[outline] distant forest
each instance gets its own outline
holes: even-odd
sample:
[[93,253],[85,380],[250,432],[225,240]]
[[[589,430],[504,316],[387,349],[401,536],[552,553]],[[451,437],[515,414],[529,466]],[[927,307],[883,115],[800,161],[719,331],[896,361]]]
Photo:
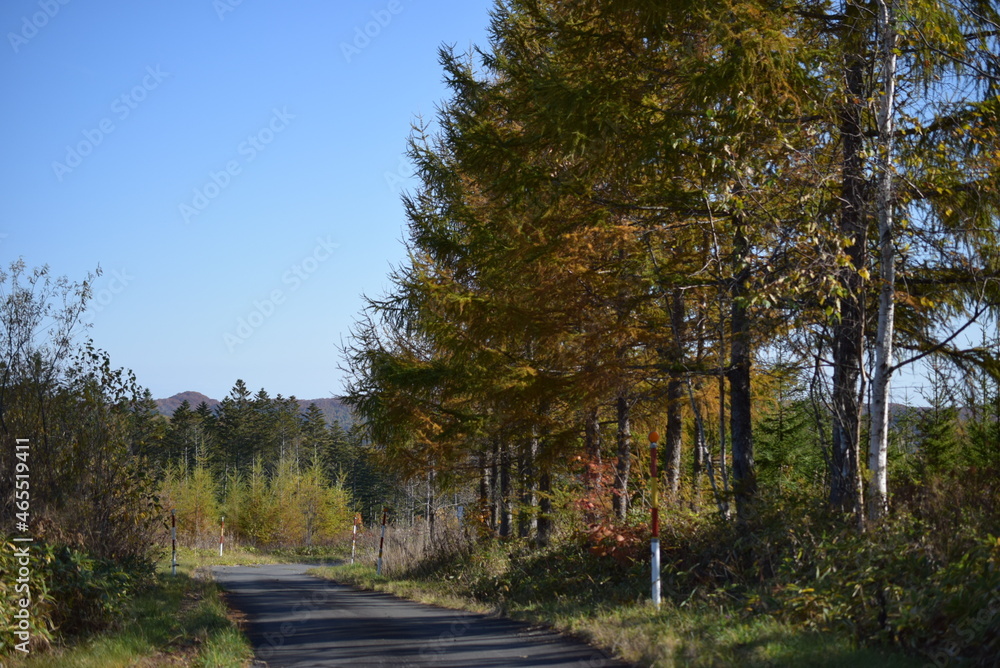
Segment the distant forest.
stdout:
[[[315,404],[323,413],[328,424],[339,422],[342,427],[347,428],[353,425],[355,420],[353,413],[339,398],[328,397],[315,399],[297,399],[298,404],[303,411],[307,410],[310,404]],[[212,410],[221,402],[196,391],[184,391],[167,398],[155,400],[160,413],[168,417],[172,416],[177,408],[186,400],[190,406],[197,407],[201,402],[205,402]]]

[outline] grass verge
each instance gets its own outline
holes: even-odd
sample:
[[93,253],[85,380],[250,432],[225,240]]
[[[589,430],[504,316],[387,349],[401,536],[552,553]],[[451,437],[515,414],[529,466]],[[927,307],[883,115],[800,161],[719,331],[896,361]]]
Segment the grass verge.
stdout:
[[33,654],[26,658],[8,657],[6,665],[30,668],[96,668],[176,666],[233,668],[249,666],[252,658],[252,648],[238,627],[217,586],[206,574],[211,565],[240,565],[276,562],[275,558],[247,552],[234,551],[221,559],[210,550],[180,549],[178,553],[177,575],[171,575],[169,556],[160,564],[154,586],[131,600],[121,621],[108,631],[44,653]]
[[[359,564],[319,568],[309,571],[322,577],[431,604],[486,613],[500,614],[529,623],[544,625],[582,638],[633,664],[659,667],[692,666],[696,667],[741,666],[851,668],[906,668],[924,665],[922,661],[899,652],[859,647],[851,639],[832,633],[809,630],[740,608],[737,604],[676,603],[668,598],[658,611],[645,600],[645,579],[623,588],[620,583],[603,582],[584,555],[572,565],[575,571],[591,573],[590,586],[553,577],[554,566],[566,553],[528,554],[514,548],[503,554],[464,556],[428,569],[416,569],[397,577],[378,576],[372,566]],[[509,578],[516,572],[516,584]]]

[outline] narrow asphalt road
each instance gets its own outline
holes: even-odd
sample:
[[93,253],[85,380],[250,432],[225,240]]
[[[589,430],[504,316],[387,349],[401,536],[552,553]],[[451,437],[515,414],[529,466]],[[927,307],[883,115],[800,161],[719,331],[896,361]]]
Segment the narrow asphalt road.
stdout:
[[260,666],[333,667],[458,667],[520,668],[524,667],[575,668],[626,667],[599,650],[549,631],[536,629],[517,622],[419,604],[382,593],[367,592],[305,574],[311,566],[302,563],[248,567],[214,567],[213,576],[226,591],[230,603],[248,616],[246,628]]

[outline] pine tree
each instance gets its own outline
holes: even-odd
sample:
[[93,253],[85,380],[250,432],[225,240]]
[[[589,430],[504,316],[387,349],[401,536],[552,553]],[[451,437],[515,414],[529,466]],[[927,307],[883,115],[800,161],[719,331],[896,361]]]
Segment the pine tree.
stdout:
[[184,400],[175,410],[171,417],[164,445],[160,457],[161,465],[180,466],[185,473],[189,471],[194,467],[196,458],[200,455],[199,449],[200,415],[192,410],[188,401]]
[[305,412],[300,418],[300,427],[305,464],[309,466],[320,465],[324,471],[329,469],[324,465],[329,455],[331,447],[334,441],[334,436],[331,430],[327,426],[325,415],[314,403],[310,403]]
[[218,472],[223,473],[230,471],[246,471],[251,466],[259,447],[256,438],[254,420],[254,409],[249,390],[242,379],[236,381],[229,395],[222,400],[217,408],[217,417],[215,421],[215,456],[213,464]]

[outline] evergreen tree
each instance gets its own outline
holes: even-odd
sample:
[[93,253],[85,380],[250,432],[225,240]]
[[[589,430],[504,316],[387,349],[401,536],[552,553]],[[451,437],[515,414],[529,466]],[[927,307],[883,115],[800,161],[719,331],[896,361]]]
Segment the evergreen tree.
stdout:
[[326,464],[330,457],[330,452],[334,439],[332,427],[328,430],[325,415],[314,403],[310,403],[305,412],[300,419],[301,438],[305,465],[309,467],[319,464],[324,471],[329,470]]
[[216,441],[218,430],[217,425],[218,421],[216,413],[210,408],[205,401],[201,401],[195,410],[197,418],[197,441],[196,448],[198,456],[206,458],[210,464],[213,460],[213,454],[217,448]]
[[770,392],[773,397],[771,405],[764,409],[755,426],[757,437],[757,460],[762,484],[772,491],[781,494],[789,491],[802,492],[812,489],[821,489],[825,467],[825,462],[818,444],[819,436],[814,413],[802,386],[794,378],[790,381],[778,370],[779,376]]
[[217,417],[215,421],[215,450],[213,463],[217,471],[224,473],[231,471],[247,471],[252,464],[258,448],[254,426],[255,415],[250,393],[245,383],[241,379],[236,382],[229,395],[222,400],[217,408]]
[[198,413],[192,411],[188,401],[184,400],[175,410],[170,420],[169,427],[160,459],[162,465],[168,465],[179,468],[186,473],[194,467],[196,458],[201,454],[199,450],[200,422],[201,418]]

